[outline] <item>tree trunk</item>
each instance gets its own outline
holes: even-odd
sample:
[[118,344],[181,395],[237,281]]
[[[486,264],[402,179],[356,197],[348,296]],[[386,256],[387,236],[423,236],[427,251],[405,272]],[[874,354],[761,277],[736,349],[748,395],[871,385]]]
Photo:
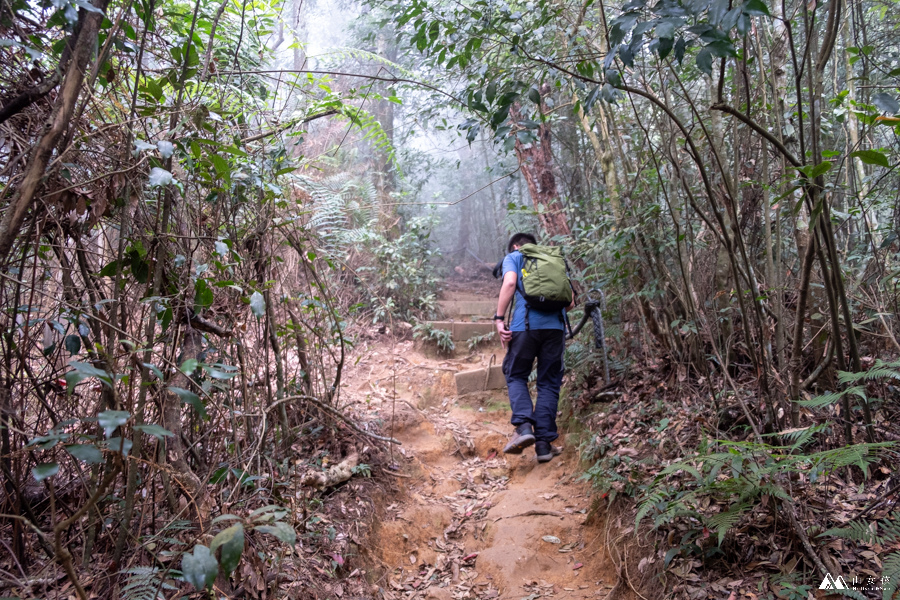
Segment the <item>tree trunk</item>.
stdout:
[[[542,228],[547,237],[570,235],[571,231],[558,192],[553,166],[551,143],[551,130],[549,122],[540,123],[537,132],[538,140],[529,144],[524,144],[517,139],[515,143],[515,151],[521,171],[525,180]],[[516,123],[522,119],[520,107],[514,104],[510,111],[510,116]]]
[[[205,519],[205,488],[199,477],[194,473],[187,460],[182,438],[182,402],[179,396],[167,391],[164,395],[163,418],[163,426],[175,435],[165,438],[167,462],[174,467],[173,476],[195,505],[201,519]],[[192,327],[186,318],[182,347],[181,364],[191,359],[196,360],[201,350],[202,337],[199,331]],[[178,369],[169,386],[190,390],[192,386],[190,378]]]
[[92,57],[100,25],[103,19],[109,0],[97,0],[96,8],[101,12],[88,11],[83,8],[79,10],[79,27],[76,26],[78,37],[66,77],[51,117],[46,125],[46,132],[32,150],[19,193],[13,198],[0,221],[0,257],[8,257],[11,249],[25,216],[39,189],[54,148],[70,124],[88,64]]

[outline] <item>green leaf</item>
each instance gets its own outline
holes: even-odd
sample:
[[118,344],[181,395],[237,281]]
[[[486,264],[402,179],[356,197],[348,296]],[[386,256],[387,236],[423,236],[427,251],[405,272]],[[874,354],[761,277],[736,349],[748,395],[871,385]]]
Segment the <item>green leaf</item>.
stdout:
[[281,541],[292,546],[296,543],[296,532],[289,524],[282,522],[277,522],[272,525],[262,525],[254,527],[255,530],[264,533],[272,535]]
[[69,353],[74,355],[79,353],[81,349],[81,340],[80,336],[76,335],[68,335],[65,339],[65,345],[66,349]]
[[113,277],[117,274],[119,267],[119,260],[114,260],[107,264],[99,271],[97,275],[101,277]]
[[195,286],[195,307],[199,310],[210,307],[214,300],[214,295],[212,290],[209,286],[205,279],[197,279]]
[[134,429],[142,432],[162,440],[165,437],[172,437],[175,435],[168,430],[156,424],[144,424],[142,425],[135,425]]
[[173,183],[174,179],[172,174],[168,171],[159,167],[153,167],[150,172],[148,180],[150,187],[161,187]]
[[217,517],[212,520],[213,525],[219,522],[229,520],[241,520],[241,517],[231,514],[225,514]]
[[485,93],[485,98],[489,104],[493,102],[496,96],[497,88],[496,82],[491,82],[487,87]]
[[266,505],[266,506],[256,509],[249,514],[249,519],[257,523],[270,521],[274,519],[280,519],[287,515],[287,511],[284,507],[277,505]]
[[188,390],[174,386],[169,386],[168,390],[179,396],[183,403],[187,403],[193,407],[203,419],[208,419],[208,415],[206,411],[204,403],[201,400],[198,395]]
[[230,181],[231,170],[226,160],[217,154],[214,154],[210,156],[214,168],[217,174],[226,181]]
[[151,79],[147,81],[146,85],[146,89],[158,102],[163,96],[163,89],[157,81]]
[[73,371],[68,372],[65,376],[67,383],[67,389],[72,390],[76,384],[90,377],[95,377],[111,388],[112,382],[112,378],[108,372],[96,368],[89,364],[76,361],[72,361],[68,364],[72,367]]
[[872,102],[880,111],[888,115],[894,115],[900,112],[900,104],[895,97],[887,93],[882,92],[872,96]]
[[91,444],[77,444],[65,446],[66,450],[75,458],[89,464],[98,464],[103,462],[103,456],[101,451],[95,446]]
[[126,411],[103,411],[97,415],[98,422],[104,430],[105,435],[108,439],[118,427],[125,424],[130,417],[130,413]]
[[808,180],[812,180],[830,171],[834,164],[830,161],[824,161],[816,166],[808,166],[796,167]]
[[183,362],[179,368],[184,374],[189,376],[198,368],[199,362],[195,359],[188,359]]
[[218,573],[218,564],[215,558],[207,547],[199,544],[194,547],[193,554],[185,554],[182,559],[182,572],[186,581],[199,590],[204,590],[210,588],[214,582]]
[[164,380],[164,377],[161,370],[155,365],[151,363],[143,363],[143,366],[150,370],[154,374],[155,374],[160,382]]
[[110,451],[121,453],[127,457],[134,443],[130,439],[117,437],[107,439],[107,447]]
[[32,469],[32,473],[36,481],[40,482],[47,478],[55,476],[59,470],[59,465],[53,461],[49,463],[45,463],[37,466]]
[[262,294],[256,291],[250,296],[250,305],[251,311],[256,318],[261,318],[265,313],[266,307],[264,298]]
[[712,62],[713,56],[711,51],[707,46],[698,53],[696,60],[697,67],[708,76],[711,76],[712,72]]
[[861,150],[850,153],[852,157],[859,158],[862,162],[866,164],[880,166],[888,168],[890,165],[887,156],[882,152],[874,150]]
[[748,0],[744,5],[742,9],[744,13],[754,16],[771,16],[768,8],[762,0]]
[[226,575],[230,575],[237,566],[244,548],[244,531],[241,522],[236,524],[224,530],[215,536],[212,541],[210,547],[211,552],[215,553],[219,548],[219,563]]
[[222,380],[229,380],[237,376],[238,372],[236,368],[226,366],[217,364],[218,367],[226,367],[223,369],[218,369],[206,364],[201,364],[203,369],[211,378]]

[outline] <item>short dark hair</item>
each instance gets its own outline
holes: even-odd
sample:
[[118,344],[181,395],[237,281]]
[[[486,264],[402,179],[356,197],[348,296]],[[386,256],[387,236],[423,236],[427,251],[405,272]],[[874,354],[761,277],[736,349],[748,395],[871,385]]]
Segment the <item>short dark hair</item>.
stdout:
[[510,239],[508,243],[508,253],[510,253],[514,250],[514,246],[519,245],[523,245],[526,243],[536,244],[537,240],[535,236],[529,233],[520,232],[513,235]]

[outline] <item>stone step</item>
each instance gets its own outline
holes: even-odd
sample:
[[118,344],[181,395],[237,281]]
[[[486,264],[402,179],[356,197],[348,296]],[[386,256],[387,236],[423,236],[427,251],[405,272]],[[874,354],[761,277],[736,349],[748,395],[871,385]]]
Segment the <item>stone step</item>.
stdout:
[[464,342],[473,337],[487,334],[497,331],[493,321],[479,322],[447,321],[432,321],[428,323],[434,328],[451,331],[451,337],[454,342]]
[[[482,294],[454,291],[445,291],[442,295],[445,301],[460,301],[464,302],[491,301],[496,305],[496,296],[486,296]],[[497,291],[499,294],[499,284],[498,282]]]
[[489,374],[486,368],[459,372],[455,374],[455,380],[457,396],[475,392],[497,389],[501,389],[506,387],[506,381],[500,365],[491,366]]
[[497,304],[496,300],[446,300],[438,303],[444,315],[451,317],[465,317],[474,316],[486,319],[492,317],[496,310]]

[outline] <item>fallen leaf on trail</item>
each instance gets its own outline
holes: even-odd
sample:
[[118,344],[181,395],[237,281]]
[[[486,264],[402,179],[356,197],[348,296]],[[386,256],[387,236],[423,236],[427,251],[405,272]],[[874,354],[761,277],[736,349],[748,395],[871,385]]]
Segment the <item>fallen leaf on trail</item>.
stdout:
[[542,540],[549,543],[556,544],[560,544],[561,540],[557,537],[555,536],[547,535],[542,537]]

